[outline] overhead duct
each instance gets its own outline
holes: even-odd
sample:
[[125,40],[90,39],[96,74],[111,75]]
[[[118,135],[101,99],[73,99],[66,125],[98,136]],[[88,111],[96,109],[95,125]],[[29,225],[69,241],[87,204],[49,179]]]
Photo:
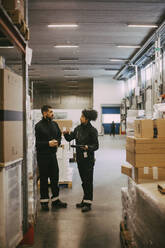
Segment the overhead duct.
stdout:
[[130,64],[132,64],[137,65],[141,67],[145,65],[148,61],[149,62],[154,59],[155,47],[155,41],[157,36],[160,35],[161,42],[161,46],[164,45],[165,41],[165,20],[153,34],[145,43],[141,48],[118,73],[115,75],[114,79],[119,80],[123,80],[127,78],[129,78],[130,75],[127,74],[133,74],[129,72],[133,70],[131,69],[130,68]]

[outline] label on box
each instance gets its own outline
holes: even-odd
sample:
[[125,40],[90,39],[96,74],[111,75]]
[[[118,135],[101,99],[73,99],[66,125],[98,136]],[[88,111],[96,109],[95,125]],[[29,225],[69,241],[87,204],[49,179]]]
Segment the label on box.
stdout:
[[149,174],[149,167],[144,167],[144,174]]
[[153,172],[153,179],[158,179],[158,168],[156,167],[154,167],[152,168]]
[[135,180],[135,169],[136,168],[132,167],[132,179]]

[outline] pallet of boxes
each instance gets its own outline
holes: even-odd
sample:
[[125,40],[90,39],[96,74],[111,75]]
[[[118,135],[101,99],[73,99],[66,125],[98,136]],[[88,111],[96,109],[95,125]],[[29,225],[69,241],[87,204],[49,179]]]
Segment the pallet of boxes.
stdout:
[[22,183],[22,175],[23,141],[23,100],[22,93],[23,83],[22,78],[11,71],[7,69],[0,69],[0,203],[0,231],[0,248],[13,248],[17,246],[22,239],[23,236],[22,231],[22,191],[21,187]]
[[123,165],[121,169],[122,173],[128,176],[128,187],[122,188],[121,192],[122,196],[122,217],[123,219],[121,225],[125,227],[125,231],[128,231],[131,237],[130,246],[124,246],[127,247],[135,247],[144,248],[149,247],[158,248],[165,247],[164,231],[165,229],[165,196],[158,191],[158,184],[165,183],[165,119],[159,119],[157,120],[135,120],[135,134],[131,137],[127,136],[126,145],[126,159],[129,164],[127,165]]

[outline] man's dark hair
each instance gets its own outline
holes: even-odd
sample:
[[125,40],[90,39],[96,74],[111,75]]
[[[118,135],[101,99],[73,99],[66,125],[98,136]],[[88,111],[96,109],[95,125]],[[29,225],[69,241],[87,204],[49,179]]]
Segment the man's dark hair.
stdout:
[[50,110],[52,107],[48,105],[43,105],[41,108],[41,112],[43,115],[43,112],[47,112],[49,108]]
[[85,117],[87,119],[90,121],[95,121],[97,118],[98,114],[96,110],[88,110],[84,109],[82,112],[82,113]]

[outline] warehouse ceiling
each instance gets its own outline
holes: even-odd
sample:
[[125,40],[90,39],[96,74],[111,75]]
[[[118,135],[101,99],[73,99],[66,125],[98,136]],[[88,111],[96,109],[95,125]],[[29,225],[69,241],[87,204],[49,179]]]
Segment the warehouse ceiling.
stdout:
[[[163,20],[163,16],[165,12],[165,0],[104,0],[100,1],[96,0],[64,0],[29,0],[29,16],[30,38],[29,45],[33,50],[33,54],[32,65],[29,69],[30,78],[37,82],[44,82],[53,84],[58,83],[65,86],[68,81],[91,81],[93,77],[104,76],[114,76],[124,65],[127,61],[114,62],[109,59],[121,59],[128,60],[137,52],[139,48],[119,48],[118,45],[135,45],[142,46],[146,40],[155,30],[155,28],[142,28],[128,27],[128,24],[156,24],[159,26]],[[49,28],[48,24],[72,24],[70,23],[78,24],[77,28]],[[13,60],[18,60],[19,56],[13,49],[6,57],[9,64],[14,64]],[[79,46],[74,48],[55,48],[56,45],[74,45]],[[4,50],[0,49],[0,52],[3,56]]]

